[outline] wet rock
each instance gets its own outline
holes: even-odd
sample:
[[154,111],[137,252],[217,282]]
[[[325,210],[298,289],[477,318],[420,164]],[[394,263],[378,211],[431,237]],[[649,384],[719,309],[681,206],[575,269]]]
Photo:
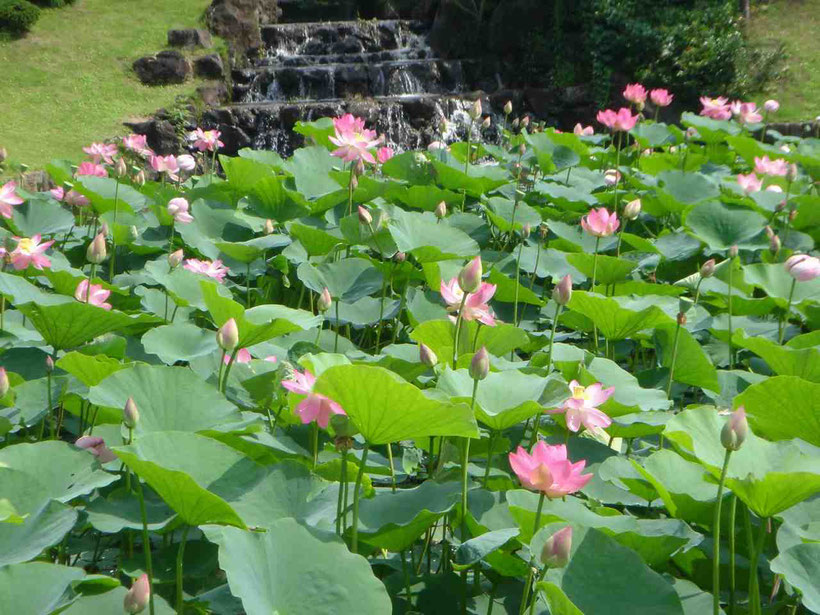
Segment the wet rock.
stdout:
[[148,120],[140,122],[126,122],[125,126],[129,128],[136,134],[141,134],[146,136],[148,145],[157,153],[163,155],[174,154],[178,152],[180,147],[180,141],[172,122],[158,118],[152,118]]
[[277,22],[279,17],[277,0],[214,0],[206,12],[206,19],[212,32],[226,39],[232,47],[242,52],[250,48],[257,48],[262,46],[260,27],[266,24]]
[[197,88],[197,94],[204,104],[211,106],[225,103],[230,100],[230,94],[226,85],[223,81],[218,83],[201,86]]
[[172,29],[167,32],[168,45],[173,47],[192,48],[199,47],[208,48],[212,47],[212,42],[210,33],[206,30],[202,29]]
[[194,59],[194,74],[199,77],[218,79],[223,77],[224,73],[224,67],[222,59],[219,54],[209,54]]
[[160,52],[153,56],[147,56],[140,58],[133,63],[133,68],[140,81],[148,85],[163,85],[184,83],[191,71],[191,67],[187,59],[178,51],[169,50]]

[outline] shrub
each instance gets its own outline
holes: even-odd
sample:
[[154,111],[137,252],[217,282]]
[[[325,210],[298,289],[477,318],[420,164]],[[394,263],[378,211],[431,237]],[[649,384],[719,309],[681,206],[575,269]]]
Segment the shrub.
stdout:
[[39,18],[40,12],[39,8],[26,0],[0,0],[0,31],[5,31],[17,35],[21,35],[29,31]]
[[42,7],[47,8],[61,8],[69,4],[69,0],[30,0],[35,4]]

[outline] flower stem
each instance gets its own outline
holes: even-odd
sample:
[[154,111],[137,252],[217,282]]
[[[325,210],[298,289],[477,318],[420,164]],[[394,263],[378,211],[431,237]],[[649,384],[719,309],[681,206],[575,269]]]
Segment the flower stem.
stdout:
[[[595,246],[593,264],[593,272],[590,290],[590,292],[594,292],[594,289],[597,277],[597,267],[599,246],[601,237],[597,237]],[[599,349],[598,344],[598,334],[597,325],[593,323],[593,338],[595,353],[597,354]]]
[[731,259],[729,264],[728,281],[728,295],[727,299],[728,307],[728,332],[729,370],[734,369],[733,345],[732,338],[733,334],[732,319],[733,269],[734,259]]
[[732,451],[727,449],[725,455],[718,488],[717,497],[713,522],[713,531],[714,535],[713,542],[713,615],[719,615],[720,611],[720,526],[722,499],[726,476]]
[[225,370],[221,386],[221,390],[224,394],[226,390],[229,377],[232,367],[235,361],[236,356],[240,349],[238,346],[231,354],[229,361]]
[[112,251],[109,263],[109,283],[112,283],[113,278],[115,271],[116,253],[117,249],[116,238],[116,226],[118,222],[118,201],[119,181],[115,181],[114,208],[114,227],[111,234],[112,240]]
[[336,325],[335,332],[334,349],[334,353],[338,352],[339,331],[341,326],[339,316],[339,300],[337,297],[335,307]]
[[[461,468],[461,483],[462,488],[461,493],[461,542],[464,543],[467,539],[467,519],[468,511],[467,496],[468,470],[470,441],[470,437],[464,437],[464,447]],[[463,591],[462,613],[467,613],[468,590],[466,570],[463,570],[461,576]],[[470,405],[471,413],[474,411],[476,394],[478,388],[479,380],[474,379]]]
[[147,524],[147,516],[143,490],[139,476],[135,473],[135,481],[137,489],[137,494],[140,506],[140,511],[142,524],[143,549],[145,557],[145,562],[149,585],[149,611],[150,615],[154,615],[154,600],[153,577],[153,570],[151,552],[151,546]]
[[517,326],[519,325],[518,312],[519,293],[520,283],[520,262],[525,239],[522,238],[519,248],[516,263],[516,278],[514,302],[514,316],[513,323]]
[[796,279],[793,279],[791,286],[787,303],[787,308],[783,315],[782,314],[779,321],[778,338],[778,343],[782,346],[784,338],[786,327],[796,285]]
[[351,540],[351,549],[354,554],[358,554],[358,519],[359,511],[360,489],[365,469],[367,456],[369,451],[369,443],[365,442],[360,463],[360,465],[355,484],[353,498],[353,513]]
[[519,615],[524,615],[526,611],[527,605],[529,598],[530,588],[532,584],[534,572],[534,568],[530,565],[528,576],[524,586],[524,591],[522,596],[521,603],[519,611]]
[[396,491],[396,482],[394,464],[392,448],[392,443],[387,443],[387,450],[389,463],[391,478],[391,484],[392,492],[395,493]]
[[759,588],[758,571],[758,564],[764,545],[767,532],[767,520],[762,517],[757,541],[753,548],[752,555],[749,566],[750,582],[749,594],[750,606],[750,613],[753,615],[761,615],[762,612]]
[[493,455],[493,446],[496,434],[495,430],[491,429],[489,436],[487,459],[484,476],[484,487],[486,490],[489,477],[491,467],[491,463]]
[[469,293],[463,293],[457,316],[454,338],[453,360],[452,358],[453,369],[456,369],[456,365],[458,356],[458,351],[460,331],[463,320],[462,316],[463,310],[468,294]]
[[733,493],[731,497],[730,518],[730,533],[729,538],[730,566],[729,570],[730,576],[730,594],[729,615],[735,615],[736,599],[735,593],[736,589],[735,560],[735,526],[737,503],[737,496]]
[[312,427],[312,439],[313,461],[313,470],[315,473],[316,469],[318,460],[318,451],[319,429],[318,422],[314,420]]
[[677,357],[681,325],[678,321],[675,332],[673,344],[672,357],[668,382],[666,392],[667,397],[669,398],[671,393],[674,377],[675,366]]
[[410,578],[409,572],[406,559],[406,549],[401,551],[402,570],[403,572],[408,609],[411,609],[412,605],[412,596]]
[[191,526],[185,525],[182,532],[182,535],[177,554],[176,565],[176,607],[177,615],[183,615],[184,611],[183,584],[184,553],[188,534]]

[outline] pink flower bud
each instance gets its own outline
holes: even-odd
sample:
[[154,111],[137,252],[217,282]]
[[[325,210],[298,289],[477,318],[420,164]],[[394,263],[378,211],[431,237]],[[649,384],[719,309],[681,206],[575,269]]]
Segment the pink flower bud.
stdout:
[[317,309],[322,313],[327,311],[331,307],[332,303],[332,298],[328,288],[324,287],[318,298],[317,303]]
[[127,173],[127,167],[125,162],[123,158],[119,158],[115,166],[115,173],[119,178]]
[[640,199],[635,199],[627,204],[624,209],[623,216],[630,220],[635,220],[640,214],[642,205]]
[[87,248],[86,257],[89,262],[93,264],[100,264],[106,259],[107,255],[105,237],[102,233],[98,233]]
[[129,397],[127,400],[123,410],[123,424],[130,429],[133,429],[139,421],[139,412],[137,406],[132,397]]
[[773,113],[778,111],[780,106],[778,101],[773,99],[764,101],[764,109],[768,112]]
[[771,239],[775,234],[773,229],[768,225],[767,224],[765,228],[765,232],[766,234],[768,239]]
[[184,257],[183,249],[179,249],[169,254],[168,259],[169,266],[173,269],[179,266],[182,261]]
[[358,214],[359,222],[364,225],[370,225],[372,222],[372,216],[368,210],[362,206],[358,206]]
[[685,313],[680,311],[677,315],[677,324],[680,326],[685,326],[687,322],[687,318]]
[[530,224],[524,224],[521,231],[521,235],[523,239],[528,239],[531,233],[531,228]]
[[10,384],[8,376],[4,367],[0,367],[0,398],[4,397],[10,389]]
[[507,101],[503,107],[503,111],[506,116],[510,115],[513,109],[512,103],[511,101]]
[[739,247],[735,244],[730,247],[728,251],[728,257],[733,259],[734,258],[738,255],[739,251]]
[[52,373],[54,370],[54,362],[51,356],[47,356],[45,360],[45,365],[47,374],[48,373]]
[[564,306],[568,304],[571,299],[572,293],[572,281],[570,275],[566,275],[554,288],[552,294],[553,301],[559,305]]
[[239,333],[237,324],[234,318],[229,318],[219,329],[217,333],[217,341],[220,348],[224,351],[229,353],[234,351],[239,341]]
[[530,123],[530,117],[528,116],[524,116],[521,120],[520,124],[523,129],[524,127],[524,129],[528,127]]
[[458,282],[459,286],[464,293],[474,293],[479,289],[483,273],[481,260],[480,256],[476,256],[461,270],[458,276]]
[[471,361],[469,369],[469,374],[474,380],[479,381],[486,378],[490,369],[490,361],[488,352],[485,346],[482,346],[474,355]]
[[434,213],[437,218],[441,219],[445,217],[447,213],[447,207],[445,202],[441,201],[436,207]]
[[744,406],[739,406],[731,415],[729,419],[724,426],[720,436],[722,445],[728,450],[733,451],[738,451],[746,439],[749,429]]
[[546,541],[542,549],[541,556],[541,561],[543,565],[551,568],[561,568],[566,566],[569,561],[572,542],[572,526],[567,526],[554,534]]
[[770,250],[773,254],[777,254],[781,248],[782,244],[780,239],[777,235],[773,235],[769,240]]
[[421,342],[419,349],[419,354],[421,363],[430,367],[434,367],[438,362],[437,356],[432,349],[431,349],[425,344]]
[[143,170],[141,170],[135,175],[134,179],[134,183],[138,185],[139,186],[143,186],[146,182],[145,174]]
[[806,254],[794,254],[788,258],[784,264],[787,273],[797,281],[803,282],[812,280],[820,276],[820,259]]
[[133,615],[142,612],[148,606],[151,592],[149,580],[147,574],[142,574],[133,584],[124,598],[123,607],[126,613]]
[[468,111],[468,113],[473,120],[478,119],[482,114],[482,107],[481,100],[477,99]]
[[400,251],[395,254],[393,258],[394,258],[395,262],[400,263],[402,263],[406,261],[406,253]]
[[264,225],[264,230],[265,234],[269,235],[273,233],[274,231],[274,225],[271,219],[267,219]]
[[491,125],[491,120],[490,116],[486,116],[482,122],[482,126],[484,129],[488,129]]
[[716,263],[715,259],[709,259],[701,266],[700,273],[701,277],[705,278],[709,278],[715,273]]

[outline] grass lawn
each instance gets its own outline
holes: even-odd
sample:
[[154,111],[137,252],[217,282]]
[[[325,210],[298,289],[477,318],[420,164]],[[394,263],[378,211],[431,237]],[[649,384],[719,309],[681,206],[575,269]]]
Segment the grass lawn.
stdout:
[[769,86],[764,94],[780,100],[781,108],[777,115],[777,120],[811,120],[820,115],[820,0],[773,0],[768,4],[756,5],[750,24],[749,34],[754,41],[761,43],[784,42],[788,55],[787,61],[788,71],[780,81]]
[[194,92],[193,83],[162,87],[149,87],[141,84],[131,70],[131,64],[137,58],[163,49],[167,46],[166,31],[175,27],[198,27],[209,0],[77,0],[74,4],[58,9],[44,9],[38,22],[26,37],[15,40],[0,40],[0,75],[3,93],[0,97],[0,145],[7,148],[11,160],[39,168],[54,158],[80,159],[83,155],[81,147],[91,142],[126,133],[121,122],[135,116],[146,115],[160,107],[171,104],[179,94]]

